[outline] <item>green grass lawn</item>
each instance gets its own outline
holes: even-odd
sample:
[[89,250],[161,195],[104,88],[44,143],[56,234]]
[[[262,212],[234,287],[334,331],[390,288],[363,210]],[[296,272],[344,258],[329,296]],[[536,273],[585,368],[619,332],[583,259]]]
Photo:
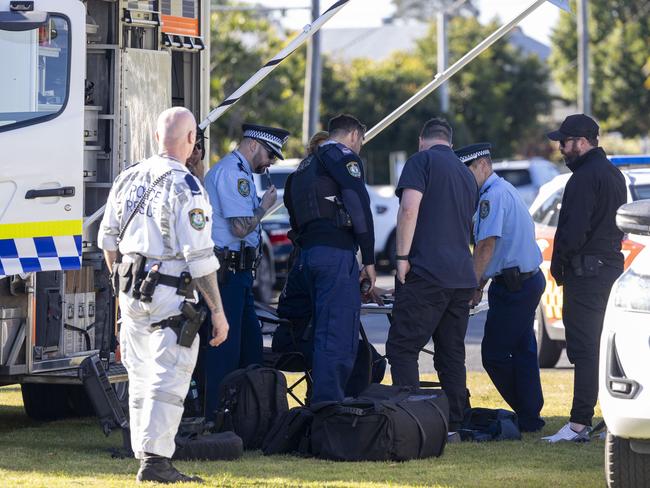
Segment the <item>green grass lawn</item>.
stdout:
[[[177,462],[178,467],[185,472],[201,475],[210,486],[239,487],[375,487],[393,486],[424,487],[452,486],[457,487],[553,487],[585,487],[604,486],[603,463],[604,441],[596,441],[583,445],[570,444],[548,445],[539,439],[541,434],[527,434],[522,441],[450,444],[442,457],[401,463],[342,463],[285,456],[264,457],[259,451],[246,453],[242,460],[227,462]],[[45,423],[33,422],[24,415],[19,387],[0,387],[0,486],[61,488],[88,486],[107,488],[133,486],[138,464],[136,460],[112,459],[106,449],[119,446],[121,441],[119,431],[105,439],[94,419],[79,419]],[[572,391],[573,371],[544,371],[542,377],[546,403],[543,414],[548,423],[541,435],[552,434],[567,421]],[[485,373],[470,373],[468,379],[474,406],[505,407]]]

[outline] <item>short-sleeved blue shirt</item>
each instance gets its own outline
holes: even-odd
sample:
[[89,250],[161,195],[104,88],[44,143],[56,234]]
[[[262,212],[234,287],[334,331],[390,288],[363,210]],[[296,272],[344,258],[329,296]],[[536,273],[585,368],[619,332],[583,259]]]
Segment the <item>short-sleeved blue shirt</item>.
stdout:
[[[253,178],[250,164],[239,151],[232,151],[207,172],[205,179],[205,186],[213,209],[212,238],[216,246],[220,248],[227,247],[232,250],[239,250],[242,239],[232,234],[228,219],[235,217],[254,217],[254,211],[260,204]],[[260,226],[243,239],[247,247],[258,247],[260,238]]]
[[518,192],[513,186],[494,172],[486,181],[480,189],[479,204],[474,217],[474,238],[477,243],[490,237],[497,237],[493,256],[486,269],[483,278],[488,279],[500,274],[503,269],[519,266],[520,272],[525,273],[537,269],[542,262],[541,252],[536,242],[534,224],[526,206]]
[[470,249],[470,241],[472,226],[472,217],[476,209],[478,190],[475,178],[470,171],[458,158],[450,147],[443,145],[435,145],[429,149],[416,153],[407,160],[399,181],[396,193],[400,200],[404,189],[415,189],[423,194],[409,259],[413,272],[439,286],[445,288],[473,288],[477,286]]

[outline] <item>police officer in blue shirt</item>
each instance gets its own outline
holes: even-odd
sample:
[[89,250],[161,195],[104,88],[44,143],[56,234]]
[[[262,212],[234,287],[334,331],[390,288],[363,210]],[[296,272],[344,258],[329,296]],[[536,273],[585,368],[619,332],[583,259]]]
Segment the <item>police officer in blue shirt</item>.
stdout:
[[545,287],[545,279],[539,268],[542,261],[542,255],[536,242],[534,224],[525,204],[515,188],[493,171],[489,143],[481,143],[468,146],[455,152],[460,160],[467,165],[475,177],[480,190],[478,208],[474,217],[474,266],[479,285],[472,300],[472,305],[476,305],[481,300],[483,288],[491,278],[488,294],[489,306],[482,345],[482,359],[484,367],[503,398],[518,415],[520,430],[525,431],[539,431],[545,423],[540,416],[543,400],[537,356],[537,346],[533,327],[536,309]]
[[213,210],[212,233],[216,254],[221,264],[219,283],[225,311],[231,328],[228,339],[220,347],[207,349],[204,360],[205,382],[205,415],[211,418],[217,405],[218,388],[224,376],[235,369],[262,362],[262,339],[260,327],[255,311],[252,290],[255,270],[260,256],[261,219],[274,204],[277,198],[276,188],[272,185],[259,200],[253,178],[253,173],[264,173],[278,158],[283,159],[282,148],[290,133],[283,129],[247,124],[243,124],[243,138],[239,147],[216,164],[205,176],[205,185]]
[[[363,167],[359,154],[366,129],[356,118],[349,115],[340,115],[329,121],[329,140],[320,145],[316,152],[304,159],[292,177],[289,187],[285,188],[285,201],[297,242],[301,248],[299,266],[312,303],[314,335],[312,404],[328,401],[341,401],[344,397],[344,390],[352,370],[357,353],[361,299],[359,279],[368,278],[372,292],[376,277],[374,265],[374,230],[369,197],[365,186]],[[356,256],[357,249],[361,250],[363,269],[360,274]]]

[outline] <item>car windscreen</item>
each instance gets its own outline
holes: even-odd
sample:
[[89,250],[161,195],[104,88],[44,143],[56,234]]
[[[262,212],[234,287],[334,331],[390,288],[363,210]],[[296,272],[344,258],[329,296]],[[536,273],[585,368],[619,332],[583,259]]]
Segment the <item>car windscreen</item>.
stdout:
[[[8,21],[0,23],[0,132],[50,119],[62,112],[67,101],[70,81],[70,28],[68,20],[61,15],[51,14],[42,25],[26,30],[19,30]],[[14,13],[4,12],[4,18]]]
[[650,199],[650,185],[636,185],[631,188],[634,200]]
[[[284,189],[287,179],[290,173],[288,172],[269,172],[270,179],[272,184],[274,185],[276,189]],[[261,189],[265,190],[269,188],[269,180],[266,175],[262,174],[260,180],[261,178]]]
[[532,180],[529,171],[525,169],[500,169],[495,171],[498,175],[503,178],[515,187],[523,186],[532,184]]

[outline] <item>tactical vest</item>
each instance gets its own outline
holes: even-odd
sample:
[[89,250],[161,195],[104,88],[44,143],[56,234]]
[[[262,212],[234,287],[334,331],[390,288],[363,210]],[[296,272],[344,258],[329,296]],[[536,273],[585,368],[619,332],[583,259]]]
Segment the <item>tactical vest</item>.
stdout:
[[319,219],[327,219],[332,221],[335,225],[340,226],[339,207],[342,207],[342,200],[339,187],[335,180],[330,176],[315,154],[311,154],[305,159],[301,163],[294,174],[292,180],[291,200],[297,225],[302,229],[306,224]]

